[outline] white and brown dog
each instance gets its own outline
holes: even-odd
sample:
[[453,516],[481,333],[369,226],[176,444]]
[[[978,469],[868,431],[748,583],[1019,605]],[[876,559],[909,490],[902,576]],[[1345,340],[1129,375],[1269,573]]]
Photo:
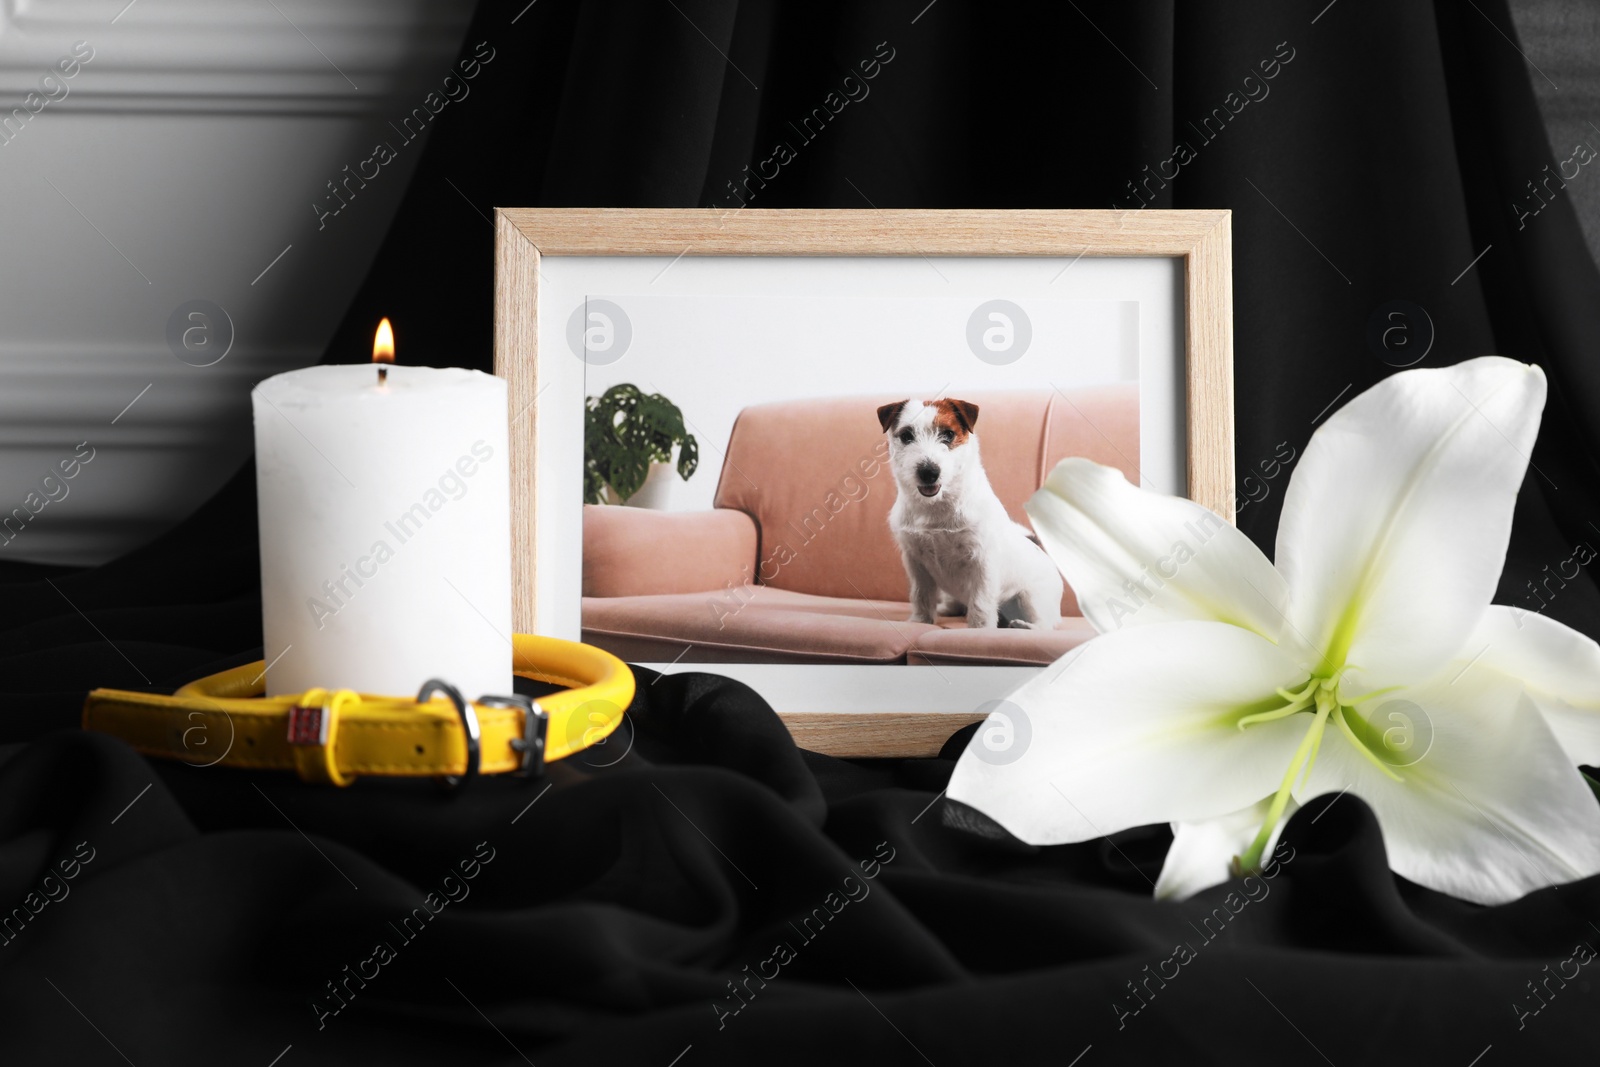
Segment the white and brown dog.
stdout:
[[966,614],[969,628],[1004,626],[1049,629],[1059,622],[1064,580],[1056,566],[1036,543],[1028,529],[1012,520],[986,478],[974,429],[979,408],[966,401],[946,398],[935,400],[907,400],[881,406],[876,411],[890,445],[890,465],[899,493],[889,515],[889,526],[899,546],[910,583],[913,622],[932,623],[937,613]]

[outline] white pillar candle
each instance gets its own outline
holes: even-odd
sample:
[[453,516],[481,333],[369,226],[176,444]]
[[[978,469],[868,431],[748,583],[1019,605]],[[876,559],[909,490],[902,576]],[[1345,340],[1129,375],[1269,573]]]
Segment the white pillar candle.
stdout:
[[277,695],[321,687],[395,696],[414,695],[426,679],[436,676],[458,687],[467,699],[512,692],[509,481],[506,384],[504,380],[466,369],[391,366],[384,385],[372,364],[318,366],[273,376],[252,392],[255,431],[267,693]]

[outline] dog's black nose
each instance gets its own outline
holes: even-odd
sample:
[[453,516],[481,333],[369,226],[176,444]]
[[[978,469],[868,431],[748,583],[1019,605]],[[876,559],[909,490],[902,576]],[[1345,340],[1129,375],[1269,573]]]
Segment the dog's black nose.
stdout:
[[934,485],[940,478],[940,469],[936,464],[924,463],[918,466],[916,470],[918,480],[925,485]]

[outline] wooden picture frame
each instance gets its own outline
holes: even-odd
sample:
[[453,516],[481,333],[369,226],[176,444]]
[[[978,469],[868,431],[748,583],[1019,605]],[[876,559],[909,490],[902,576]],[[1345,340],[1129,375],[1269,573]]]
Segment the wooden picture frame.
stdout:
[[[537,546],[549,541],[554,522],[578,532],[579,498],[563,516],[548,513],[560,503],[547,499],[541,515],[539,492],[553,456],[542,456],[539,426],[561,404],[571,404],[570,389],[550,389],[557,376],[541,373],[539,309],[542,273],[563,257],[650,257],[666,269],[683,257],[918,257],[932,265],[941,258],[1040,257],[1070,261],[1142,257],[1181,261],[1181,293],[1175,297],[1181,318],[1184,473],[1187,495],[1232,523],[1234,500],[1232,342],[1231,215],[1228,210],[790,210],[501,208],[496,213],[495,372],[509,383],[513,545],[513,622],[519,632],[547,632],[556,607],[539,599],[547,576],[540,573]],[[954,731],[983,717],[982,711],[959,703],[974,693],[1004,696],[993,687],[1018,668],[969,667],[978,679],[951,707],[892,706],[900,686],[851,685],[864,703],[849,708],[775,706],[801,747],[845,757],[912,757],[934,755]],[[804,667],[806,671],[884,669]],[[715,664],[695,668],[727,673]]]

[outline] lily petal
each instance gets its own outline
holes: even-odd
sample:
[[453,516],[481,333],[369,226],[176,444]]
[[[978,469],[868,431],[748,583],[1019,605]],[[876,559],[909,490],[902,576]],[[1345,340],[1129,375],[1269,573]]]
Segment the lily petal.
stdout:
[[1515,497],[1527,467],[1547,389],[1540,369],[1491,355],[1441,369],[1414,370],[1396,374],[1351,400],[1316,432],[1291,477],[1280,522],[1275,559],[1293,594],[1288,619],[1333,670],[1350,663],[1358,687],[1375,688],[1430,677],[1458,652],[1494,592],[1503,567]]
[[1229,622],[1276,641],[1282,627],[1289,586],[1250,539],[1201,504],[1135,487],[1118,470],[1075,457],[1058,462],[1043,486],[1024,506],[1045,550],[1055,560],[1077,597],[1081,612],[1103,634],[1133,623],[1146,624],[1192,619]]
[[1401,690],[1362,715],[1375,732],[1402,731],[1412,744],[1390,751],[1395,770],[1404,780],[1395,782],[1377,769],[1344,738],[1331,731],[1300,798],[1346,789],[1370,804],[1379,819],[1392,870],[1415,883],[1484,905],[1510,902],[1534,890],[1600,873],[1600,835],[1594,831],[1600,806],[1533,703],[1511,679],[1489,677],[1453,685],[1444,673],[1426,686]]
[[[1221,622],[1184,621],[1129,628],[1091,640],[1029,680],[1004,701],[960,758],[946,795],[977,809],[1029,844],[1049,844],[1087,840],[1136,825],[1213,818],[1250,805],[1277,788],[1309,721],[1305,714],[1238,728],[1241,717],[1283,705],[1274,690],[1306,680],[1304,666],[1258,634]],[[1016,750],[986,748],[983,740],[990,729],[1014,740]]]
[[1466,683],[1474,681],[1473,671],[1494,672],[1519,681],[1550,727],[1572,763],[1600,767],[1600,643],[1544,615],[1495,604],[1486,610],[1460,654]]
[[[1256,804],[1209,820],[1173,824],[1174,839],[1155,886],[1155,898],[1181,900],[1231,879],[1232,858],[1243,854],[1251,845],[1269,814],[1272,796],[1268,796]],[[1270,835],[1264,850],[1265,855],[1271,854],[1284,827],[1299,805],[1291,799]]]

